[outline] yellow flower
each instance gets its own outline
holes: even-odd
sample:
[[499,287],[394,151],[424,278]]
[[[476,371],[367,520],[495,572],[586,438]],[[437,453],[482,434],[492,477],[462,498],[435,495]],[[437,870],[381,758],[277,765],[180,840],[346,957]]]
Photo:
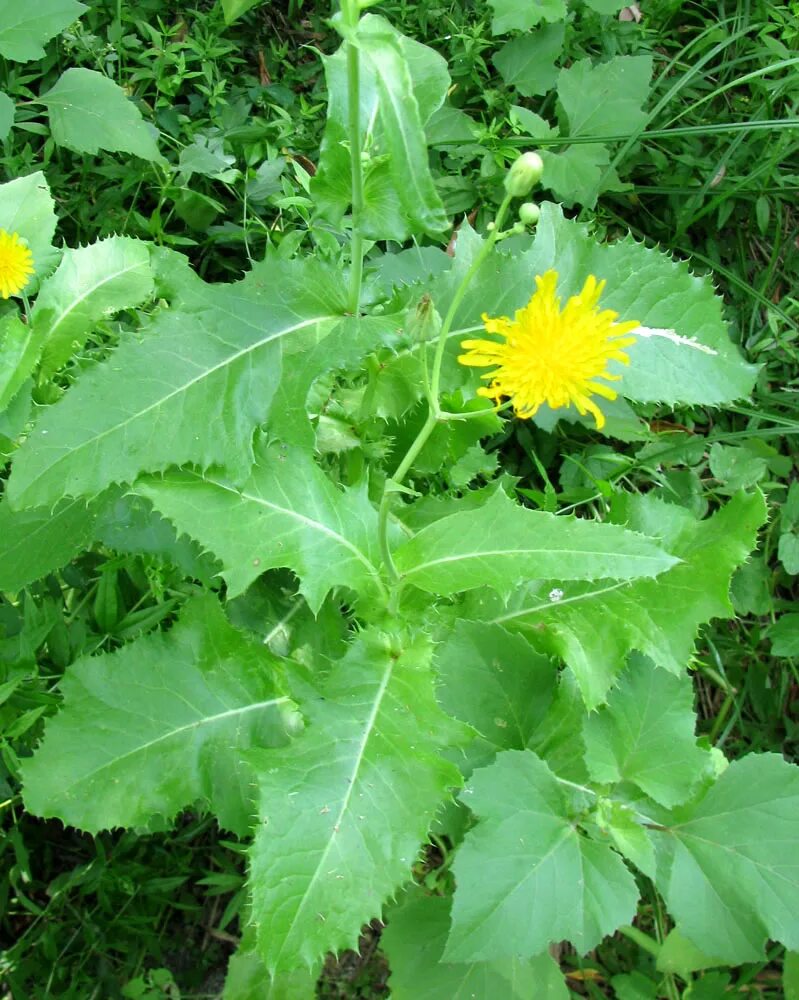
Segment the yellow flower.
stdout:
[[0,229],[0,293],[3,299],[7,299],[12,295],[17,295],[24,289],[34,271],[32,254],[26,245],[22,243],[17,233],[9,234],[5,229]]
[[466,340],[461,346],[469,352],[457,358],[464,365],[480,367],[491,365],[500,366],[480,377],[491,380],[489,386],[478,388],[478,394],[498,402],[504,397],[511,399],[516,416],[530,419],[544,402],[554,409],[568,407],[573,403],[581,415],[591,412],[598,428],[604,427],[605,417],[590,396],[597,395],[613,401],[618,393],[596,379],[615,381],[621,378],[606,371],[607,362],[612,359],[628,364],[630,359],[622,349],[635,342],[635,338],[626,335],[640,326],[636,321],[616,323],[618,314],[611,310],[599,310],[597,305],[606,283],[589,275],[580,294],[571,297],[563,310],[556,294],[558,272],[551,270],[535,278],[537,288],[527,305],[515,313],[515,318],[482,316],[486,332],[504,337],[504,342],[485,340]]

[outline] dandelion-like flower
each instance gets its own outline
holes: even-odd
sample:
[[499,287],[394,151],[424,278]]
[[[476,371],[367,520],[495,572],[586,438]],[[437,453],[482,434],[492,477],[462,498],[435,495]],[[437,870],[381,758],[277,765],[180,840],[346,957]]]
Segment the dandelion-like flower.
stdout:
[[5,229],[0,229],[0,294],[4,300],[18,294],[24,289],[34,271],[32,254],[28,248],[21,240],[17,233],[9,234]]
[[605,425],[604,415],[590,396],[595,395],[614,401],[618,393],[598,379],[615,382],[621,377],[607,372],[607,362],[612,359],[629,365],[629,358],[623,349],[636,341],[629,334],[640,326],[636,321],[617,323],[618,314],[611,310],[599,310],[598,303],[606,282],[589,275],[580,294],[571,297],[563,309],[556,293],[558,273],[550,269],[542,276],[536,276],[536,290],[527,305],[515,313],[515,318],[482,316],[486,333],[500,335],[505,341],[467,340],[461,344],[468,351],[457,359],[464,365],[479,367],[495,365],[496,369],[481,376],[491,383],[478,389],[478,394],[498,402],[504,398],[511,399],[516,416],[525,419],[532,418],[544,402],[554,409],[569,407],[573,402],[581,416],[590,411],[598,429]]

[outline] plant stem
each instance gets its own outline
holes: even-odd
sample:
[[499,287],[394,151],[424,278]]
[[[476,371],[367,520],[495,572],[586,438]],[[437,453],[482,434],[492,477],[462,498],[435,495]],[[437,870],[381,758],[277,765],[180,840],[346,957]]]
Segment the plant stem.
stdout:
[[[363,267],[364,242],[361,227],[364,200],[363,189],[363,169],[361,157],[360,118],[360,54],[358,48],[351,40],[346,40],[346,48],[348,89],[348,134],[351,163],[351,268],[348,300],[350,312],[355,316],[359,312]],[[347,27],[353,31],[357,28],[359,13],[358,4],[352,0],[342,0],[342,13]]]
[[512,199],[507,193],[497,213],[494,226],[456,290],[439,331],[431,376],[427,418],[392,477],[387,481],[380,504],[378,526],[380,550],[387,571],[396,591],[400,578],[392,557],[387,535],[390,498],[396,487],[401,485],[412,465],[440,421],[453,419],[453,415],[441,413],[439,403],[441,370],[446,342],[457,311],[461,304],[471,281],[491,252],[501,233],[502,222]]

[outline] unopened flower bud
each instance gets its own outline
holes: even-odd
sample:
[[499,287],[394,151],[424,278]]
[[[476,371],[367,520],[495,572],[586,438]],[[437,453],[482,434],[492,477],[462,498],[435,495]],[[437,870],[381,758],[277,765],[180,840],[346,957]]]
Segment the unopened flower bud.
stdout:
[[525,152],[511,166],[504,180],[506,191],[513,197],[524,197],[541,178],[544,167],[541,157],[536,152]]
[[406,331],[412,341],[419,343],[431,341],[437,337],[441,327],[441,318],[428,294],[424,294],[415,307],[411,307],[407,312],[405,323]]
[[524,202],[519,209],[519,220],[526,226],[535,226],[539,220],[540,214],[540,210],[538,205],[532,202]]

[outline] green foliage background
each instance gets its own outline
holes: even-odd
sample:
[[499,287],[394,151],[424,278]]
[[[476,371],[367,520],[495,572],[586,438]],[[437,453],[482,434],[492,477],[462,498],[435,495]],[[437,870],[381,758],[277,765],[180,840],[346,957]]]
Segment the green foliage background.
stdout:
[[[799,995],[797,899],[796,614],[791,614],[799,518],[793,454],[796,309],[796,27],[790,7],[761,3],[707,11],[660,0],[624,21],[614,0],[381,5],[358,20],[304,2],[184,4],[43,0],[34,13],[0,0],[0,126],[7,183],[0,185],[0,227],[26,237],[37,269],[24,303],[0,304],[0,444],[6,465],[0,516],[0,705],[5,913],[0,971],[10,996],[416,996],[692,998]],[[553,267],[569,295],[593,272],[609,281],[604,303],[643,324],[694,337],[704,351],[664,338],[639,338],[603,436],[568,412],[519,423],[474,410],[475,379],[455,362],[461,338],[481,328],[480,313],[511,313],[529,298],[531,277]],[[514,231],[488,254],[507,163],[532,144],[544,157],[542,216],[534,234]],[[427,374],[437,331],[417,324],[423,292],[445,320],[441,357],[442,419],[402,473],[394,472],[425,423]],[[359,51],[361,100],[355,129],[349,100],[352,49]],[[356,133],[364,191],[351,180]]]

